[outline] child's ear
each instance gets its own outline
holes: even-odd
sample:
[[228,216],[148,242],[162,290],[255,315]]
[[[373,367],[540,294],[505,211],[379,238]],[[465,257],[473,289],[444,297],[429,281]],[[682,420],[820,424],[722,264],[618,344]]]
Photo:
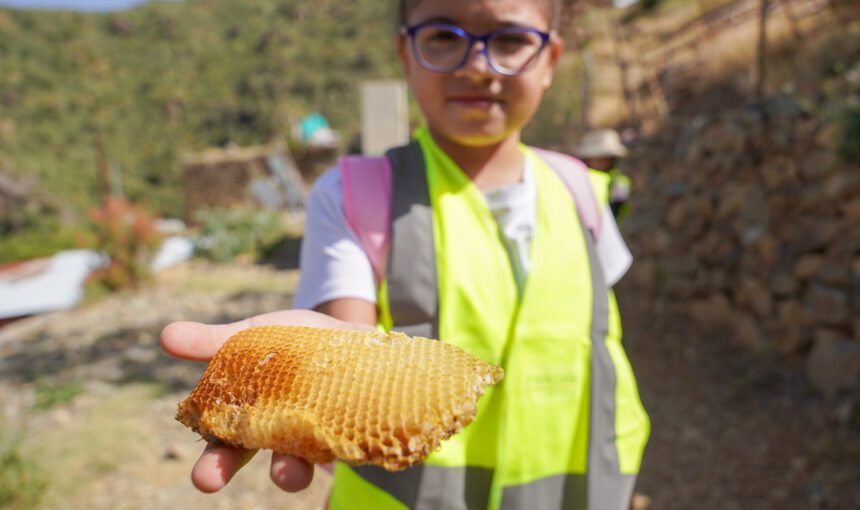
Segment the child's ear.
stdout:
[[548,88],[552,83],[556,66],[563,52],[564,46],[563,39],[554,33],[548,44],[549,55],[548,58],[548,63],[549,69],[545,76],[544,88]]
[[409,49],[407,43],[407,37],[401,34],[397,34],[395,37],[395,46],[397,54],[398,59],[400,62],[403,69],[405,75],[408,76],[409,74],[408,58],[408,54]]

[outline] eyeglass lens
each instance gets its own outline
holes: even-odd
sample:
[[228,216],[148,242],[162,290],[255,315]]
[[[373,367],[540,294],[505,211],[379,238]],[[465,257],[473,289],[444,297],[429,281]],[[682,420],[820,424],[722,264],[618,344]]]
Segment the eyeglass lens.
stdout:
[[[465,64],[471,47],[470,35],[453,27],[442,25],[429,25],[416,30],[414,37],[414,45],[419,58],[432,69],[443,72],[455,70]],[[531,64],[544,45],[544,41],[538,33],[525,29],[512,28],[499,31],[490,35],[486,42],[491,66],[498,71],[507,74],[514,74],[522,71]]]

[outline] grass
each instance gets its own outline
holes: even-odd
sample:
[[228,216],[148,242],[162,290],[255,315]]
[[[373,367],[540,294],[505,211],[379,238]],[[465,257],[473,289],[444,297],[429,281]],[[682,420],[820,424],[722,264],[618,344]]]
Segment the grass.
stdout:
[[164,391],[159,385],[130,385],[100,400],[69,425],[44,428],[22,441],[22,448],[28,448],[33,458],[40,458],[40,472],[51,484],[44,487],[42,503],[45,508],[65,508],[76,507],[76,498],[82,497],[89,486],[110,473],[129,459],[144,457],[148,451],[158,447],[157,440],[146,419],[140,419],[146,414],[142,410]]
[[20,510],[28,510],[38,508],[44,492],[48,485],[43,470],[29,457],[25,456],[18,442],[0,437],[0,508],[6,508]]
[[84,386],[80,381],[64,382],[52,381],[45,379],[40,379],[35,382],[36,401],[33,408],[38,411],[45,411],[70,402],[75,398],[85,392]]

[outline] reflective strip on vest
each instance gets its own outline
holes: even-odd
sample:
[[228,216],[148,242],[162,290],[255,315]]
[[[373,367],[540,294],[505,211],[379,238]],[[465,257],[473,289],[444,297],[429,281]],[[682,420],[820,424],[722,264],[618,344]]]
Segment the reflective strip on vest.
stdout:
[[[517,409],[506,409],[503,400],[528,398],[529,390],[491,388],[479,402],[479,414],[474,423],[443,444],[442,451],[432,454],[426,464],[395,473],[368,466],[352,468],[341,464],[337,466],[331,508],[344,509],[385,508],[512,510],[526,509],[625,510],[631,496],[638,464],[632,472],[622,469],[616,445],[617,416],[616,405],[617,382],[615,369],[619,352],[623,362],[627,362],[622,350],[607,348],[611,305],[593,243],[578,218],[573,218],[573,228],[579,227],[589,268],[591,301],[585,336],[590,354],[583,394],[578,395],[580,404],[589,406],[578,426],[557,425],[563,430],[588,430],[587,438],[580,448],[572,442],[570,451],[582,459],[561,459],[567,467],[543,475],[504,468],[504,456],[520,442],[528,442],[521,429],[530,427],[529,416],[516,419]],[[445,264],[438,265],[436,233],[424,155],[420,146],[415,143],[388,153],[393,165],[394,197],[392,204],[392,235],[386,288],[380,289],[380,317],[388,316],[396,329],[431,337],[445,336],[439,304],[439,274],[444,275]],[[554,381],[552,372],[545,379],[531,382],[550,389],[541,408],[545,410],[560,393],[551,391],[554,384],[563,390],[568,381]],[[486,346],[488,352],[474,352],[491,362],[501,363],[515,346],[507,345],[499,353]],[[509,373],[520,381],[539,373],[539,367],[521,363]],[[535,322],[539,306],[524,312]],[[631,442],[640,452],[644,442],[639,440]],[[511,336],[520,329],[514,319]],[[462,464],[467,463],[478,462],[484,467]],[[485,347],[472,345],[473,352]],[[541,277],[546,288],[548,276]],[[537,429],[531,436],[542,434]]]
[[387,276],[387,301],[391,317],[398,330],[414,336],[429,338],[438,338],[438,303],[435,252],[432,240],[432,215],[423,152],[416,141],[409,145],[388,151],[387,155],[392,165],[392,186],[397,192],[392,194],[391,212],[392,226]]

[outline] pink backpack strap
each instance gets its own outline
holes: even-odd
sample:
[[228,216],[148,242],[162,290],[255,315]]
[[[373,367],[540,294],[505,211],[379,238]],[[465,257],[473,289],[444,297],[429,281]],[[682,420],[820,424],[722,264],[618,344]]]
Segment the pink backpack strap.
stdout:
[[386,273],[388,249],[390,234],[390,205],[392,200],[391,167],[389,160],[385,157],[346,156],[339,159],[338,166],[341,173],[344,212],[347,223],[356,234],[369,259],[376,278],[377,284],[383,280]]
[[576,158],[562,153],[533,148],[536,153],[543,159],[564,183],[574,200],[579,215],[585,227],[590,230],[595,241],[600,240],[601,228],[601,209],[594,194],[586,165]]

